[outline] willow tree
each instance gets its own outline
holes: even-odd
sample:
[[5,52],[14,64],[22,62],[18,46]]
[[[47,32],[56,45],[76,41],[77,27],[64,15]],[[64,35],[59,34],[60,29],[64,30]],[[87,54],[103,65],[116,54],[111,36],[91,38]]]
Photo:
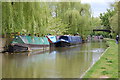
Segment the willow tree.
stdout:
[[54,18],[52,17],[48,19],[49,23],[47,29],[46,29],[48,33],[49,35],[49,33],[53,35],[62,35],[66,34],[67,30],[67,26],[69,26],[61,21],[63,20],[59,18]]
[[[11,26],[13,19],[12,18],[12,14],[11,3],[2,3],[2,27],[3,25],[2,29],[2,33],[11,32],[12,30],[12,24]],[[8,13],[9,13],[9,14],[8,15]]]
[[[40,2],[34,2],[30,3],[25,3],[29,5],[25,5],[24,10],[25,18],[26,22],[25,20],[26,27],[25,25],[26,28],[24,29],[28,30],[26,31],[33,34],[38,33],[41,35],[44,34],[46,34],[45,28],[46,30],[48,22],[48,18],[50,15],[50,10],[47,3],[43,2],[39,3]],[[30,9],[31,10],[27,10],[28,6]],[[28,28],[29,26],[29,30]]]
[[57,18],[61,18],[64,23],[68,25],[68,32],[67,30],[68,34],[72,34],[79,33],[83,35],[84,33],[85,35],[85,31],[83,30],[88,29],[89,26],[90,28],[90,23],[89,25],[90,20],[89,17],[90,19],[90,14],[91,14],[90,10],[90,6],[87,4],[82,4],[79,2],[61,2],[63,3],[58,3],[55,8],[56,16]]
[[[6,40],[6,46],[7,44],[6,48],[7,48],[11,40],[9,36],[10,36],[8,33],[8,32],[11,33],[9,32],[14,32],[15,31],[14,26],[14,21],[13,23],[14,20],[12,16],[13,16],[13,9],[11,5],[11,3],[2,3],[2,32],[3,34],[7,34],[9,35],[4,35],[7,37]],[[8,15],[8,13],[9,13],[9,14]]]
[[47,3],[43,3],[31,2],[3,2],[2,5],[2,33],[6,35],[7,40],[6,41],[6,46],[8,46],[12,40],[12,39],[10,34],[13,33],[19,32],[23,34],[30,34],[28,33],[33,34],[38,33],[42,35],[42,34],[46,34],[47,32],[45,30],[47,27],[48,22],[47,19],[49,16],[49,12],[50,12],[48,8],[50,8],[47,5]]
[[80,20],[79,12],[76,10],[68,10],[67,12],[66,10],[65,17],[66,15],[65,20],[68,25],[68,27],[69,31],[67,31],[71,34],[75,34],[76,33],[78,29],[78,25]]

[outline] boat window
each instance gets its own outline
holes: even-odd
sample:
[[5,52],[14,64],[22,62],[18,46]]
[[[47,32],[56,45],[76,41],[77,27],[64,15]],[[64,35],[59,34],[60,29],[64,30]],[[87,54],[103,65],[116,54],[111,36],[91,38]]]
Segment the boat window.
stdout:
[[61,39],[68,40],[68,37],[66,36],[62,36],[58,39]]

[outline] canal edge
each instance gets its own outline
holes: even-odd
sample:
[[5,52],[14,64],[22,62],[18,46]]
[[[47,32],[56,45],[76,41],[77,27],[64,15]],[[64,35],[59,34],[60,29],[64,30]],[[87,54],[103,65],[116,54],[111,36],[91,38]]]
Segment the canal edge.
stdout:
[[98,62],[100,59],[110,47],[108,47],[102,54],[97,61],[93,64],[83,73],[84,74],[79,77],[82,78],[83,78],[83,77],[94,65],[95,63],[96,65],[96,62]]

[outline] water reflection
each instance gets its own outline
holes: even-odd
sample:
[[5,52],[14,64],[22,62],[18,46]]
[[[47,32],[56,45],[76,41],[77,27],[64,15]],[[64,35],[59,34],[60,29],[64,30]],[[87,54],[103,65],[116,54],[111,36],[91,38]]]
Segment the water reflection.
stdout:
[[44,52],[45,53],[33,52],[29,53],[29,55],[28,57],[28,53],[14,54],[5,54],[2,56],[3,60],[3,78],[79,78],[89,67],[91,65],[96,61],[97,61],[102,52],[105,50],[106,46],[104,43],[104,42],[96,42],[92,43],[87,43],[77,46],[66,48],[57,48],[50,51]]

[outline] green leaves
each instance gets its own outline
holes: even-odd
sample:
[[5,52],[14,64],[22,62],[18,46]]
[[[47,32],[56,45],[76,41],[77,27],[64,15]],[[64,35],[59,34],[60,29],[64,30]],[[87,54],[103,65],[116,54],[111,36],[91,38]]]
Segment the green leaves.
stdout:
[[67,27],[68,25],[63,23],[61,19],[57,18],[54,18],[52,17],[48,19],[49,23],[47,30],[47,32],[48,32],[54,35],[64,35],[62,34],[67,32]]
[[118,20],[119,22],[118,17],[118,8],[119,6],[117,1],[116,4],[115,2],[113,8],[114,6],[114,13],[113,14],[115,15],[111,16],[112,17],[108,20],[110,20],[110,23],[112,31],[116,32],[117,35],[118,33],[118,22],[119,24]]
[[117,35],[118,33],[118,2],[113,3],[115,4],[111,4],[112,9],[111,7],[111,9],[107,9],[107,12],[102,14],[100,14],[100,18],[102,22],[101,21],[101,25],[103,25],[105,29],[109,29],[113,32],[115,33],[112,33],[115,38],[116,33]]
[[[71,34],[73,34],[78,33],[82,35],[86,35],[90,33],[88,30],[91,30],[92,26],[91,28],[92,19],[91,16],[90,5],[88,4],[82,4],[79,2],[54,2],[56,3],[50,2],[12,2],[14,3],[8,2],[3,2],[2,5],[3,23],[2,21],[3,30],[2,28],[3,33],[13,33],[18,32],[28,34],[30,33],[31,34],[39,33],[41,35],[45,35],[48,33],[50,33],[54,35]],[[96,25],[95,23],[94,26]]]
[[102,22],[101,21],[101,25],[105,26],[105,29],[111,29],[110,20],[111,18],[114,14],[114,10],[108,9],[107,8],[107,12],[106,12],[102,14],[101,12],[100,17],[100,18]]

